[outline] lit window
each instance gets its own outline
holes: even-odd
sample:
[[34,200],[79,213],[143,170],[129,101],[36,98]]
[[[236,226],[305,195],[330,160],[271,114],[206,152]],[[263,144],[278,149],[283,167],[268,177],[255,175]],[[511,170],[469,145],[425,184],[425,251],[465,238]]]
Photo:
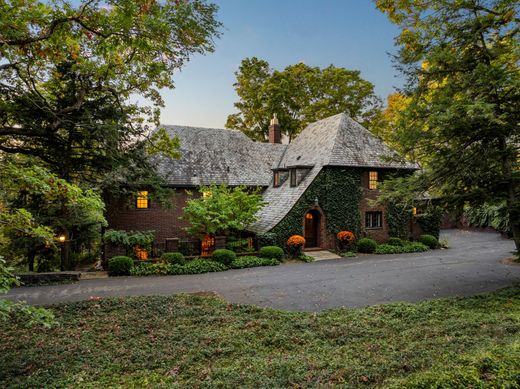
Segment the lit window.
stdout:
[[279,187],[280,185],[280,172],[276,171],[274,172],[273,183],[273,187]]
[[296,173],[296,169],[291,169],[290,172],[290,185],[291,187],[295,187],[298,185],[296,184],[297,178]]
[[148,258],[148,251],[138,246],[135,246],[134,248],[134,252],[137,259],[140,260],[147,260]]
[[378,176],[378,172],[376,171],[370,171],[369,174],[369,189],[372,190],[376,190],[377,188]]
[[366,212],[365,215],[365,227],[368,228],[382,228],[382,212],[378,211],[379,212]]
[[138,209],[145,209],[149,208],[149,202],[148,195],[148,191],[138,191],[137,196],[137,201],[136,205]]

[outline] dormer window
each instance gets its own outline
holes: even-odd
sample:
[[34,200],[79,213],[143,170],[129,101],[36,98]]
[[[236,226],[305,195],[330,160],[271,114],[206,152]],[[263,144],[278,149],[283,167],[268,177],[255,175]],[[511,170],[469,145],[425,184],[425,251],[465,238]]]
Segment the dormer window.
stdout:
[[148,191],[138,191],[137,194],[136,207],[139,209],[148,209],[149,207],[149,202]]
[[280,178],[280,173],[279,171],[275,171],[273,175],[273,187],[279,187],[281,183]]
[[369,189],[371,190],[375,190],[377,189],[378,177],[378,172],[376,171],[370,171],[369,174]]
[[296,187],[297,185],[297,173],[296,169],[290,169],[290,187]]

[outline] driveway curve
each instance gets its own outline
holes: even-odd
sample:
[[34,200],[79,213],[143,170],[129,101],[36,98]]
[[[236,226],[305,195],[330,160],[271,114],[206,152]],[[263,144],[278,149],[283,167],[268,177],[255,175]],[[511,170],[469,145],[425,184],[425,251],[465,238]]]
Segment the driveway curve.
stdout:
[[24,301],[36,305],[43,305],[84,300],[92,297],[154,295],[168,295],[176,293],[214,292],[233,303],[254,304],[259,306],[290,310],[315,311],[340,307],[358,307],[390,302],[405,301],[410,302],[441,297],[470,295],[495,290],[520,281],[520,266],[508,265],[499,262],[512,254],[514,243],[495,233],[457,230],[444,230],[440,237],[449,239],[450,249],[436,250],[424,253],[385,255],[365,255],[357,257],[298,264],[286,264],[274,267],[253,268],[197,275],[151,277],[126,277],[86,280],[73,284],[36,287],[22,287],[11,290],[5,297],[15,301]]

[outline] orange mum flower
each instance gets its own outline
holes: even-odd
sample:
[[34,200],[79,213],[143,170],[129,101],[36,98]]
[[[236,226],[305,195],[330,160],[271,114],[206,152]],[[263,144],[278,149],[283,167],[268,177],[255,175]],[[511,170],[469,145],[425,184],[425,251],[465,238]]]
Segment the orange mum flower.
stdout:
[[354,240],[355,239],[355,235],[352,232],[348,231],[340,231],[337,235],[337,239],[344,242],[350,242]]
[[287,244],[290,246],[299,247],[297,246],[302,246],[305,244],[305,240],[304,237],[297,235],[293,235],[288,239]]

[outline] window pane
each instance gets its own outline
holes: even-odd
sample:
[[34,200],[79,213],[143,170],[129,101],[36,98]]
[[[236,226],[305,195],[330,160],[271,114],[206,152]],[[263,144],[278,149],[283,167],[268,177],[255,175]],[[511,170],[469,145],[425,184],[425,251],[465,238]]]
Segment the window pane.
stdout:
[[370,171],[369,174],[369,189],[373,190],[377,189],[378,173],[377,171]]
[[138,209],[145,209],[149,207],[148,195],[148,191],[138,191],[137,198],[137,204],[136,204]]
[[291,169],[290,172],[290,185],[291,187],[295,187],[296,185],[296,171],[295,169]]

